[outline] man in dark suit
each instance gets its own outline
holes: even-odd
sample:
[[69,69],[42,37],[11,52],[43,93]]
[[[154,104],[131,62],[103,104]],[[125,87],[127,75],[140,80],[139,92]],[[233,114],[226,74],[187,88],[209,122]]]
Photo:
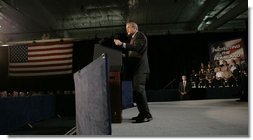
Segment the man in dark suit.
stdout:
[[191,83],[187,81],[187,78],[184,74],[182,77],[182,82],[179,83],[179,85],[178,90],[180,94],[180,98],[184,100],[185,99],[190,99],[190,93],[191,87]]
[[138,116],[132,118],[132,120],[136,120],[135,121],[134,123],[138,123],[147,122],[152,120],[152,116],[149,110],[149,108],[147,102],[146,92],[145,87],[146,81],[150,72],[147,54],[147,39],[145,35],[141,32],[138,31],[138,25],[134,22],[128,22],[126,25],[126,29],[127,33],[131,38],[131,39],[130,43],[121,42],[120,40],[116,39],[114,39],[114,41],[115,45],[119,46],[127,50],[128,54],[127,58],[129,61],[127,62],[134,62],[134,65],[132,65],[131,70],[133,72],[132,76],[133,76],[133,93],[136,100],[137,107],[139,112]]

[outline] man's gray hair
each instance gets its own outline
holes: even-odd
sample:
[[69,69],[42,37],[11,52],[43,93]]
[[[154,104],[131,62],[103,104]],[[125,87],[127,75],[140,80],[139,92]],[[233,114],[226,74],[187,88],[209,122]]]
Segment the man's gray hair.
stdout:
[[133,22],[129,22],[126,24],[137,30],[138,32],[138,27],[137,23]]

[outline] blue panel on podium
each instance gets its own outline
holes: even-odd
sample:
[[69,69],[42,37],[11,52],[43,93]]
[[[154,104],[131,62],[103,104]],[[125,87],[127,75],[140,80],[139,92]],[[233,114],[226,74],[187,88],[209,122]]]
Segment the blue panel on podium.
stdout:
[[75,88],[76,98],[75,96],[76,104],[76,121],[77,135],[111,135],[111,119],[110,100],[110,96],[108,86],[108,73],[107,56],[101,56],[85,67],[79,71],[74,74]]
[[122,81],[122,108],[124,109],[128,108],[133,107],[133,94],[132,81]]

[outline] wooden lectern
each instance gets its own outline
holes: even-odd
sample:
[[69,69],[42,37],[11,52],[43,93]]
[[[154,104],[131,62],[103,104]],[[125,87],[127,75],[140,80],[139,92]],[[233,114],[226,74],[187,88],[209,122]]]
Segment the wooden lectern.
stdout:
[[115,123],[121,123],[122,119],[122,102],[121,85],[121,76],[120,78],[121,73],[116,71],[117,72],[110,72],[109,75],[109,83],[111,99],[111,108],[112,122]]
[[122,55],[121,51],[107,47],[97,44],[95,44],[93,60],[100,56],[102,55],[100,54],[106,53],[108,57],[109,69],[109,84],[111,100],[111,109],[112,123],[121,123],[122,121],[122,106],[121,79],[121,73],[122,59]]

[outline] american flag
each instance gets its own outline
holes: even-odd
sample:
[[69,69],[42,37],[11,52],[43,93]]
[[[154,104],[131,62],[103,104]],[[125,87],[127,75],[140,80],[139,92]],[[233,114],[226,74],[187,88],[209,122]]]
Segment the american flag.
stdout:
[[73,43],[71,42],[49,42],[45,43],[35,43],[23,45],[19,45],[11,46],[9,48],[9,76],[41,76],[54,75],[71,74],[72,72],[72,59]]

